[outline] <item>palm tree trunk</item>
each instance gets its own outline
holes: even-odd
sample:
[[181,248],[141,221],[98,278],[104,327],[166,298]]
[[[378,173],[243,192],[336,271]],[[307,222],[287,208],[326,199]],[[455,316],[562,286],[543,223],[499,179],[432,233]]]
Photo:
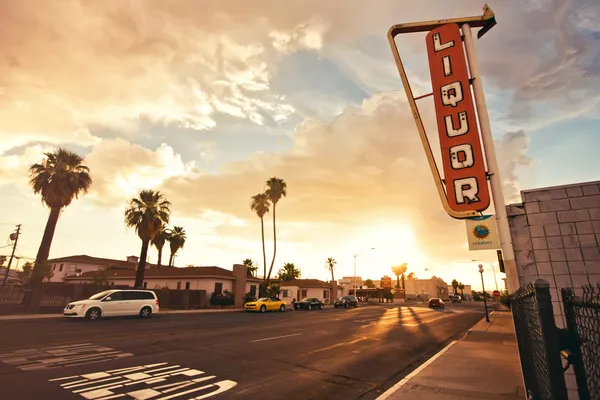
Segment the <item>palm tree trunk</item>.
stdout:
[[405,277],[403,272],[402,277],[402,289],[405,290]]
[[266,285],[264,286],[268,287],[270,282],[270,278],[274,264],[276,256],[276,203],[273,203],[273,227],[274,247],[274,251],[272,260],[266,280]]
[[262,216],[261,219],[261,232],[262,240],[263,260],[263,270],[264,268],[263,278],[265,278],[267,274],[266,265],[266,254],[265,245],[264,226],[264,221]]
[[41,285],[44,276],[45,266],[47,262],[56,227],[60,214],[60,208],[51,208],[40,246],[37,254],[30,281],[32,290],[28,305],[28,311],[33,313],[37,312],[40,304],[42,295],[41,291],[42,289]]
[[159,268],[161,267],[162,255],[162,247],[158,248],[158,258],[157,267]]
[[332,267],[331,270],[332,283],[333,285],[334,279],[334,272]]
[[396,287],[399,288],[400,288],[400,275],[397,275],[397,283]]
[[174,253],[171,251],[170,255],[169,260],[168,266],[171,267],[173,262]]
[[137,269],[136,273],[136,277],[134,287],[137,288],[142,288],[143,286],[145,271],[146,262],[147,254],[149,246],[149,241],[143,241],[141,251],[140,258]]

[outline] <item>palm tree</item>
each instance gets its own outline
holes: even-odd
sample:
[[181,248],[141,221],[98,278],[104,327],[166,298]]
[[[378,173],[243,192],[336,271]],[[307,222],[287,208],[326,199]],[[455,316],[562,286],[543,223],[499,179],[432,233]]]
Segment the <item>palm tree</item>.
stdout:
[[29,183],[35,194],[41,194],[42,202],[50,208],[50,212],[32,272],[31,283],[35,289],[44,278],[45,270],[56,227],[61,211],[75,199],[88,192],[92,182],[89,169],[84,163],[84,159],[77,154],[62,147],[59,147],[52,152],[43,153],[46,157],[41,163],[32,165],[29,169],[30,175]]
[[334,282],[334,270],[337,263],[337,262],[334,258],[330,257],[326,260],[326,264],[325,265],[327,270],[331,273],[332,283]]
[[418,279],[415,273],[413,272],[411,272],[406,275],[406,280],[418,280]]
[[125,223],[127,227],[134,228],[142,242],[141,253],[136,273],[135,288],[142,287],[144,279],[146,260],[150,242],[160,233],[162,227],[169,223],[171,209],[170,211],[171,204],[159,191],[149,190],[144,190],[139,193],[139,197],[129,200],[128,207],[125,211]]
[[169,232],[165,224],[163,224],[160,229],[158,233],[151,242],[157,249],[158,251],[158,255],[157,266],[160,268],[162,264],[162,250],[168,237],[169,233]]
[[279,271],[279,277],[281,281],[288,281],[300,278],[301,274],[301,270],[297,269],[293,263],[288,263],[284,264],[283,269]]
[[462,282],[460,282],[457,287],[458,287],[458,288],[461,292],[461,297],[464,297],[464,291],[463,293],[465,286]]
[[175,226],[169,233],[167,239],[169,242],[171,254],[169,260],[169,266],[172,267],[174,263],[174,259],[176,254],[179,249],[183,248],[186,240],[186,233],[183,227],[179,226]]
[[283,179],[275,177],[271,177],[266,183],[267,188],[265,193],[273,206],[273,225],[274,247],[273,257],[266,280],[265,286],[268,287],[270,282],[270,278],[275,260],[276,256],[276,206],[280,199],[287,196],[287,184]]
[[242,260],[242,263],[248,270],[251,274],[253,276],[255,276],[255,274],[258,268],[250,258],[249,258]]
[[459,285],[458,281],[455,279],[453,279],[451,283],[451,284],[453,288],[453,294],[456,294],[457,293],[457,289]]
[[375,284],[374,284],[372,279],[366,279],[368,280],[364,280],[366,281],[364,282],[368,289],[369,288],[375,288]]
[[400,276],[402,276],[402,289],[405,289],[405,279],[404,274],[407,270],[407,265],[408,264],[405,263],[391,267],[393,272],[397,277],[397,283],[396,287],[400,289]]
[[262,239],[263,261],[263,266],[264,272],[263,277],[266,278],[266,253],[265,248],[264,225],[264,215],[268,213],[270,204],[267,195],[264,193],[259,193],[259,194],[252,196],[250,207],[252,211],[256,212],[261,221],[261,235]]

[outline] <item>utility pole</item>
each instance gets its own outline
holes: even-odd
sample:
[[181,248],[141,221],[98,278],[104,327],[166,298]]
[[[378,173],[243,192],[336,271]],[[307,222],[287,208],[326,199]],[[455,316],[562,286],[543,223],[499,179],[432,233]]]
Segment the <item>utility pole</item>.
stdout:
[[14,256],[16,249],[16,248],[21,231],[21,224],[17,224],[19,225],[16,225],[16,232],[10,235],[10,240],[11,238],[12,240],[14,236],[14,241],[11,256],[8,263],[5,274],[3,282],[3,286],[5,286],[7,281],[10,269]]

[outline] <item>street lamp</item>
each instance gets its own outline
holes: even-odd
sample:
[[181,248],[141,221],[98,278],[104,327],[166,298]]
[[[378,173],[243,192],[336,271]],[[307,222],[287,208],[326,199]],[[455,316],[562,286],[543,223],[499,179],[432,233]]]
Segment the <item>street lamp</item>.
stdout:
[[477,262],[482,262],[491,266],[494,275],[495,287],[496,285],[496,290],[499,290],[498,287],[496,275],[494,265],[493,263],[485,262],[487,261],[477,260],[474,259],[470,261]]
[[479,271],[481,275],[482,288],[483,292],[484,302],[485,312],[486,318],[486,322],[490,322],[489,317],[487,305],[487,301],[485,289],[484,285],[483,274],[484,271],[483,266],[482,264],[479,264]]
[[372,247],[370,248],[361,250],[361,251],[355,254],[354,255],[354,274],[353,281],[354,291],[354,295],[355,297],[357,292],[356,279],[356,271],[357,257],[366,250],[373,250],[376,248]]

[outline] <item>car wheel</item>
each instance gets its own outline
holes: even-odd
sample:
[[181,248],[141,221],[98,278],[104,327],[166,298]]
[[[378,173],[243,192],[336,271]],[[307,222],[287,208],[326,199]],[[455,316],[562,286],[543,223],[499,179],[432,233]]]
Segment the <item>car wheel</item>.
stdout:
[[152,309],[149,307],[143,307],[140,312],[139,316],[142,318],[150,318],[152,315]]
[[334,304],[334,308],[336,308],[337,310],[338,306],[339,305]]
[[279,310],[281,311],[279,312],[284,312],[285,310],[285,306],[283,305],[281,305]]
[[310,304],[308,304],[307,309],[310,310],[312,309],[312,305]]
[[93,309],[88,310],[86,314],[86,318],[91,321],[94,321],[99,319],[101,315],[101,313],[100,309],[96,308],[91,308]]
[[357,302],[354,306],[354,308],[357,308],[358,307],[358,303]]
[[320,309],[323,310],[324,308],[324,304],[320,304]]
[[267,312],[266,311],[266,306],[264,305],[263,304],[260,308],[260,312],[263,313]]
[[346,303],[344,303],[344,308],[348,308],[348,304]]

